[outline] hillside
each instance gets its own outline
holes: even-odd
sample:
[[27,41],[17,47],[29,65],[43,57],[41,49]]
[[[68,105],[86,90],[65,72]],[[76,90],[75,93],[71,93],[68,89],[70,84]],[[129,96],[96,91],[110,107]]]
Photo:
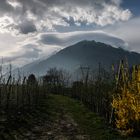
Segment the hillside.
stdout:
[[121,48],[115,48],[109,45],[103,43],[92,41],[83,41],[71,46],[64,49],[52,56],[45,60],[39,62],[35,62],[31,64],[25,65],[25,66],[21,68],[21,70],[24,74],[28,74],[33,73],[37,75],[40,75],[45,74],[48,69],[53,67],[62,68],[67,70],[71,72],[73,72],[79,68],[81,66],[88,66],[93,69],[95,69],[97,68],[99,63],[101,63],[104,68],[109,69],[112,64],[115,64],[119,62],[119,60],[126,58],[127,58],[130,65],[131,66],[134,64],[140,64],[140,54],[134,52],[130,52],[125,50]]

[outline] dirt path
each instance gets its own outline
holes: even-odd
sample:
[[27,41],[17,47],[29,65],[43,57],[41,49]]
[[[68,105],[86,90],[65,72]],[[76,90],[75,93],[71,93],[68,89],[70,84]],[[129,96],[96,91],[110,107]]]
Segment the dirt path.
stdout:
[[34,126],[30,132],[25,134],[27,138],[25,139],[36,140],[89,140],[89,136],[87,136],[83,134],[82,133],[78,127],[77,123],[75,123],[73,119],[69,116],[66,114],[62,114],[64,115],[60,114],[63,115],[58,119],[53,122],[45,122],[43,123],[42,121],[42,125],[39,126],[39,125]]
[[[122,138],[115,132],[110,129],[103,119],[89,110],[81,103],[70,98],[64,96],[58,95],[49,95],[48,99],[43,99],[40,106],[39,106],[38,110],[34,110],[31,112],[26,112],[26,114],[19,116],[16,120],[12,121],[4,126],[0,125],[0,140],[122,140]],[[139,140],[137,139],[130,138],[126,140]]]
[[[16,134],[15,135],[15,139],[20,140],[90,140],[89,136],[84,133],[80,128],[76,121],[73,118],[67,111],[67,107],[62,103],[56,103],[55,100],[50,100],[49,103],[45,104],[43,102],[41,109],[42,109],[39,113],[41,113],[36,116],[37,115],[35,114],[29,115],[27,118],[28,122],[32,124],[31,128],[29,127],[28,129],[25,125],[25,129],[24,127]],[[55,104],[53,103],[55,102]],[[35,119],[35,115],[36,117]],[[52,101],[54,102],[51,102]],[[33,121],[30,121],[31,120]]]

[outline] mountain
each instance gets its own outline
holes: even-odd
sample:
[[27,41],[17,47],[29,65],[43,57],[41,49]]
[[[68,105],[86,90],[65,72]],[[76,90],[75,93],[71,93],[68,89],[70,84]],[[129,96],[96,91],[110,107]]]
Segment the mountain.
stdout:
[[134,64],[140,64],[140,54],[134,52],[130,52],[125,50],[121,48],[115,48],[111,46],[100,42],[90,41],[81,41],[81,42],[66,48],[62,50],[45,60],[39,62],[35,62],[31,64],[25,65],[25,66],[21,68],[21,70],[24,74],[28,74],[33,73],[37,75],[41,75],[45,74],[47,70],[54,67],[61,68],[65,69],[71,72],[73,72],[77,70],[80,66],[88,66],[93,69],[95,69],[97,68],[99,63],[101,63],[101,65],[107,69],[109,69],[113,63],[114,64],[115,64],[119,62],[119,60],[123,59],[126,57],[127,58],[130,65],[131,66]]

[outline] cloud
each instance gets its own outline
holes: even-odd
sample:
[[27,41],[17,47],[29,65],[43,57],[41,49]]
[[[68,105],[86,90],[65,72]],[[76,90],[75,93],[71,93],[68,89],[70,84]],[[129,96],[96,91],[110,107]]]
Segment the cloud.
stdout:
[[6,13],[11,12],[13,11],[13,7],[5,0],[0,0],[0,14],[1,16]]
[[42,52],[41,49],[37,48],[39,47],[33,44],[28,44],[24,46],[23,45],[23,49],[26,51],[20,56],[18,57],[24,57],[28,59],[29,58],[33,59],[34,58],[38,58],[40,53]]
[[120,23],[120,24],[113,25],[104,29],[105,32],[109,32],[117,36],[118,36],[124,40],[129,44],[129,50],[134,51],[140,52],[140,37],[139,39],[140,35],[139,29],[140,23],[140,17],[135,17],[137,18],[134,18],[124,23]]
[[[0,8],[0,21],[0,31],[5,32],[11,32],[25,34],[36,32],[53,31],[57,29],[57,26],[68,27],[75,25],[73,26],[79,26],[83,25],[87,26],[91,25],[104,26],[111,24],[113,24],[120,21],[125,21],[129,19],[132,15],[131,11],[128,9],[124,9],[120,7],[121,0],[67,0],[4,0],[0,0],[1,3]],[[5,21],[5,17],[9,18]]]
[[21,47],[20,50],[12,52],[11,52],[9,56],[3,57],[3,60],[4,64],[8,65],[6,64],[13,62],[14,62],[14,65],[20,66],[27,63],[31,62],[38,59],[40,55],[41,51],[42,52],[36,45],[32,44],[28,44],[26,45]]
[[36,32],[37,31],[36,27],[33,22],[29,21],[24,21],[15,27],[18,29],[20,33],[24,34],[33,33],[31,32]]
[[127,43],[121,39],[117,37],[102,31],[74,31],[76,32],[62,33],[50,33],[42,34],[41,33],[39,42],[47,45],[56,45],[61,47],[62,48],[72,45],[83,40],[94,40],[96,41],[105,43],[111,45],[115,47],[120,47],[125,48],[127,47]]

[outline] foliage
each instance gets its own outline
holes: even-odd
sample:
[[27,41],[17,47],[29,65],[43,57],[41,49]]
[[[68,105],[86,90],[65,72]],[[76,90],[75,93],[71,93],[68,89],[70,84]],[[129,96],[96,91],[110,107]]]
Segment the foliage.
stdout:
[[140,132],[140,66],[132,66],[134,67],[130,71],[126,65],[122,62],[120,63],[119,72],[117,76],[116,74],[116,88],[114,97],[112,105],[114,109],[116,117],[115,122],[116,120],[116,127],[119,129],[124,131],[126,135],[127,134],[138,133]]
[[37,83],[37,80],[34,74],[30,74],[28,77],[27,82],[27,84],[32,85]]
[[44,98],[44,93],[46,93],[42,84],[41,86],[39,82],[36,78],[35,75],[32,74],[28,76],[30,77],[24,77],[22,78],[20,77],[16,79],[12,76],[11,71],[10,74],[8,77],[9,78],[1,77],[0,86],[0,114],[1,116],[4,112],[6,119],[8,120],[12,119],[10,118],[17,115],[17,113],[26,112],[27,110],[29,111],[34,108],[37,108],[40,99]]
[[[105,118],[108,123],[111,117],[111,109],[112,94],[111,92],[114,86],[112,75],[110,74],[99,64],[99,67],[96,73],[96,75],[92,75],[94,74],[86,71],[85,70],[85,75],[83,74],[81,81],[77,81],[73,82],[72,89],[72,97],[80,100],[81,101],[89,108],[94,112]],[[88,80],[87,78],[88,76]]]

